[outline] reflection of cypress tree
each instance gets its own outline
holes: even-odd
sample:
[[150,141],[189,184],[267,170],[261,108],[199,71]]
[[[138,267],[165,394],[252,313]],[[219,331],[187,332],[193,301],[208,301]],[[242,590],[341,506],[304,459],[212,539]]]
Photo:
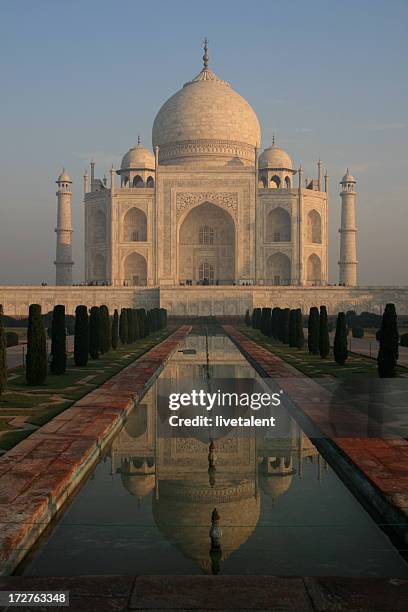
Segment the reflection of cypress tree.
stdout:
[[47,374],[47,360],[46,337],[45,331],[41,315],[41,306],[37,304],[31,304],[29,308],[29,317],[27,335],[26,375],[27,384],[32,385],[40,385],[45,382]]
[[94,306],[90,308],[89,329],[89,354],[92,359],[98,359],[99,355],[100,339],[100,316],[99,307]]
[[319,353],[319,332],[320,320],[319,309],[316,307],[311,307],[309,312],[308,329],[308,349],[311,354],[318,355]]
[[127,320],[126,309],[122,307],[121,311],[119,323],[119,337],[122,345],[127,343],[127,336],[128,332],[127,327]]
[[52,374],[61,375],[65,373],[66,369],[67,356],[66,349],[66,337],[65,314],[65,305],[56,305],[53,310],[51,338],[51,358],[50,369]]
[[296,310],[296,345],[299,350],[303,349],[304,343],[303,318],[303,317],[302,311],[300,308]]
[[344,365],[346,361],[348,356],[347,341],[347,329],[346,316],[344,312],[339,312],[337,317],[336,328],[333,351],[335,361],[340,365]]
[[76,366],[81,367],[86,366],[88,361],[89,345],[89,321],[87,307],[84,305],[77,305],[75,313],[74,349],[74,361]]
[[320,314],[319,337],[319,352],[321,357],[325,358],[329,355],[330,351],[330,343],[328,327],[328,318],[326,306],[320,306]]
[[289,318],[289,346],[292,347],[296,347],[297,345],[297,313],[295,309],[291,309],[290,311]]
[[3,322],[3,307],[4,306],[0,305],[0,396],[6,387],[7,383],[7,371],[6,348],[6,340],[4,327]]
[[390,303],[386,305],[383,315],[379,336],[379,350],[377,360],[379,378],[395,378],[397,374],[396,370],[398,358],[398,342],[399,338],[397,322],[397,314],[394,304]]
[[113,350],[116,350],[118,345],[119,335],[119,321],[118,310],[116,309],[115,308],[114,312],[112,324],[111,337],[111,345]]

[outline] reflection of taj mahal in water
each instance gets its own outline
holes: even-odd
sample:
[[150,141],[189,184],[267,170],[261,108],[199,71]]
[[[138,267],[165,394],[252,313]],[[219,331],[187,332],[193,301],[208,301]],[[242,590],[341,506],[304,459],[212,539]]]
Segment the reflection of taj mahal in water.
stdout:
[[[133,412],[115,442],[111,451],[112,471],[120,474],[123,485],[131,495],[139,500],[151,494],[154,521],[163,537],[190,559],[194,560],[204,572],[213,572],[209,535],[212,513],[215,507],[220,517],[222,561],[241,547],[255,530],[260,517],[262,492],[276,503],[290,488],[294,478],[301,478],[305,461],[316,461],[316,478],[321,478],[324,462],[313,445],[290,417],[280,418],[278,427],[273,436],[254,434],[243,436],[237,429],[227,436],[216,439],[211,460],[216,465],[213,473],[209,468],[209,443],[195,438],[175,438],[160,437],[156,430],[157,409],[157,388],[153,387]],[[211,359],[218,377],[250,378],[255,373],[238,351],[225,350],[229,340],[222,336],[209,336]],[[165,370],[164,377],[173,380],[185,377],[199,379],[202,375],[205,338],[190,335],[188,346],[197,350],[196,355],[179,353],[172,358]]]

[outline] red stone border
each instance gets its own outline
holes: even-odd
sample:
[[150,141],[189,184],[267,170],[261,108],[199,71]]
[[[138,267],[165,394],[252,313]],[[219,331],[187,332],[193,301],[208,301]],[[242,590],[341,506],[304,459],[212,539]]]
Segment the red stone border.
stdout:
[[180,342],[191,331],[191,326],[182,326],[167,338],[99,387],[88,394],[13,448],[0,458],[0,575],[6,575],[12,572],[88,472],[98,460],[102,451],[121,428],[129,413],[159,375],[167,361],[176,350]]
[[[316,427],[321,436],[314,440],[318,448],[330,449],[328,445],[337,451],[337,458],[331,452],[331,459],[337,464],[332,466],[337,468],[348,481],[349,485],[354,486],[359,495],[387,520],[393,527],[399,537],[408,538],[408,441],[395,435],[382,435],[378,437],[367,437],[367,430],[377,428],[378,424],[370,420],[367,416],[334,398],[333,394],[318,383],[235,329],[232,325],[224,325],[223,329],[249,361],[268,378],[282,378],[280,384],[301,415]],[[305,385],[309,388],[308,398],[305,398]],[[355,435],[361,427],[361,438]],[[349,437],[352,430],[354,437]],[[340,409],[333,410],[336,406]]]

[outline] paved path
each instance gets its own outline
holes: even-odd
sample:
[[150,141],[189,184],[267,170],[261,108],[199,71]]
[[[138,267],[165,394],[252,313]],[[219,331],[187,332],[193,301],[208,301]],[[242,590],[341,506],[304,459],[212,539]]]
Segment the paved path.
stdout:
[[[314,430],[313,439],[317,447],[336,451],[331,455],[344,472],[349,481],[375,510],[380,513],[386,523],[390,523],[401,538],[408,538],[408,441],[396,435],[386,434],[377,420],[351,406],[349,396],[339,392],[335,393],[299,371],[231,326],[226,324],[223,329],[247,358],[270,378],[280,378],[279,383],[285,394],[295,406],[300,415],[306,417],[306,422],[312,424]],[[354,469],[349,469],[352,462]]]
[[15,568],[80,482],[99,459],[102,451],[121,428],[130,411],[146,392],[183,339],[191,331],[191,326],[182,326],[167,338],[99,387],[95,389],[0,457],[0,575],[8,574]]
[[233,610],[267,612],[406,612],[408,597],[408,581],[376,578],[288,577],[242,575],[238,576],[206,576],[200,575],[188,576],[108,576],[43,577],[9,576],[0,579],[0,590],[51,591],[70,591],[70,606],[54,608],[16,608],[20,610],[55,610],[59,612],[70,610],[77,612],[113,612],[142,611],[191,610],[216,610],[220,612]]

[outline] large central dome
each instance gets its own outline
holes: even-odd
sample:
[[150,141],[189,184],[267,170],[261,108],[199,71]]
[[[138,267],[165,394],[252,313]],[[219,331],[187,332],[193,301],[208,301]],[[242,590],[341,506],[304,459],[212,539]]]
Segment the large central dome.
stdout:
[[233,90],[229,84],[219,78],[208,67],[208,54],[205,46],[204,68],[193,80],[186,83],[183,88],[166,101],[159,111],[154,121],[152,137],[154,147],[159,146],[159,160],[161,164],[180,164],[203,163],[213,165],[224,165],[235,161],[253,166],[255,159],[255,148],[260,146],[260,126],[256,114],[246,100]]

